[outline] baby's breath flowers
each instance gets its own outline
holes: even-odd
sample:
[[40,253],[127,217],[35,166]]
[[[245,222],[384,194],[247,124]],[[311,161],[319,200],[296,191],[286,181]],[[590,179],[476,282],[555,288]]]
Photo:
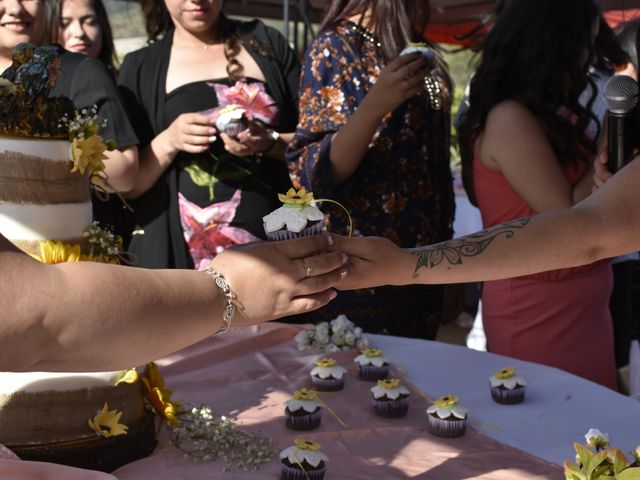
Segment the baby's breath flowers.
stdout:
[[189,411],[179,414],[179,425],[170,430],[172,443],[195,462],[212,461],[220,459],[224,461],[223,471],[228,471],[234,467],[246,470],[257,470],[261,464],[269,462],[276,453],[271,439],[237,429],[232,421],[224,416],[217,418],[208,406],[203,405],[199,407],[194,407]]
[[299,350],[310,349],[318,353],[346,351],[347,350],[361,350],[369,346],[368,339],[364,336],[361,328],[356,326],[344,315],[340,315],[329,322],[322,322],[316,325],[313,330],[304,330],[298,333],[295,338]]
[[103,263],[119,263],[123,253],[122,245],[123,243],[122,237],[115,234],[110,226],[102,227],[98,221],[94,221],[91,226],[86,229],[84,235],[87,244],[88,252],[87,259],[93,261]]

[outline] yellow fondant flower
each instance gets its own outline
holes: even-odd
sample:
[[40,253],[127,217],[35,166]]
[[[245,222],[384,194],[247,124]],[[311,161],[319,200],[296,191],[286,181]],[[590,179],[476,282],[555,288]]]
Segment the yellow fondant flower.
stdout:
[[107,401],[105,403],[102,409],[97,411],[96,417],[88,420],[88,424],[91,429],[95,431],[97,435],[105,438],[127,434],[128,426],[118,423],[123,413],[116,410],[109,410]]
[[71,245],[58,241],[45,241],[40,243],[40,256],[32,254],[31,256],[42,263],[51,264],[55,264],[67,262],[77,262],[81,260],[81,249],[80,245]]
[[400,384],[400,383],[399,379],[382,379],[377,381],[377,384],[381,387],[387,390],[391,390],[397,388]]
[[507,379],[513,377],[515,374],[515,368],[511,366],[508,367],[503,369],[497,372],[496,372],[494,376],[498,379]]
[[447,408],[456,406],[458,403],[459,399],[457,396],[453,395],[446,395],[441,397],[433,403],[434,406],[440,408]]
[[298,438],[297,437],[294,441],[294,442],[297,447],[301,449],[306,450],[316,451],[320,449],[320,444],[310,441]]
[[140,378],[138,373],[135,368],[130,368],[132,369],[122,371],[118,373],[115,384],[116,386],[122,383],[134,384]]
[[318,359],[314,362],[316,366],[324,368],[329,368],[335,365],[336,363],[335,359],[329,358],[321,358],[323,359]]
[[383,355],[383,351],[379,349],[374,349],[366,348],[362,350],[362,354],[366,356],[367,357],[379,357]]
[[87,168],[91,174],[104,170],[104,160],[108,158],[104,153],[107,149],[107,146],[100,135],[95,134],[90,136],[73,138],[70,148],[71,150],[71,158],[73,165],[71,172],[78,172],[83,175]]
[[302,388],[302,389],[294,391],[293,396],[294,399],[299,400],[315,400],[317,396],[316,392],[314,390],[310,390],[305,388]]
[[305,206],[311,204],[314,200],[312,192],[307,192],[303,186],[301,189],[297,191],[293,188],[289,189],[286,195],[278,194],[279,199],[283,204],[291,206]]
[[151,361],[146,367],[140,379],[146,387],[147,393],[147,399],[155,411],[160,415],[169,421],[170,425],[174,427],[178,425],[177,414],[181,412],[181,408],[178,402],[171,401],[172,391],[166,389],[165,382],[156,364]]

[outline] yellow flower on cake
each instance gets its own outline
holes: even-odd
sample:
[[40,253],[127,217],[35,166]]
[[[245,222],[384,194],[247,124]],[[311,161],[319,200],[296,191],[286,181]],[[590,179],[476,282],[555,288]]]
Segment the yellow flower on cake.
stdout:
[[132,384],[139,380],[140,376],[135,368],[130,369],[119,372],[116,378],[115,385],[116,386],[122,383]]
[[81,260],[81,249],[80,245],[72,245],[66,244],[60,241],[45,241],[40,243],[40,256],[31,254],[32,257],[41,262],[47,264],[55,264],[67,262],[77,262]]
[[147,390],[147,399],[157,413],[168,420],[172,427],[178,426],[177,414],[181,412],[181,408],[179,404],[171,401],[172,391],[166,389],[165,382],[156,364],[152,362],[147,364],[141,378],[141,379]]
[[102,409],[97,411],[96,417],[88,420],[88,424],[91,429],[95,431],[97,435],[107,438],[127,434],[128,426],[118,423],[123,413],[116,410],[109,410],[107,401],[105,403]]
[[87,168],[92,174],[104,170],[104,160],[108,158],[104,153],[108,148],[104,141],[100,135],[95,134],[87,137],[79,137],[73,138],[70,148],[71,150],[71,158],[73,165],[71,172],[78,172],[83,175]]

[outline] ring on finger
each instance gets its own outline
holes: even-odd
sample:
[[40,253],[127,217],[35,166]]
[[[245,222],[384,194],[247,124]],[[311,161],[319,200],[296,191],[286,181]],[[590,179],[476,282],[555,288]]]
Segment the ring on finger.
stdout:
[[305,262],[303,261],[303,268],[305,273],[305,277],[307,278],[310,277],[313,271],[313,267],[312,267]]

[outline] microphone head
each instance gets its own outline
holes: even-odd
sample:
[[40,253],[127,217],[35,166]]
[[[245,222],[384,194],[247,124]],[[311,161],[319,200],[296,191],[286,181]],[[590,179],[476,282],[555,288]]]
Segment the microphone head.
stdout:
[[604,89],[604,95],[610,112],[616,114],[626,114],[631,112],[635,107],[638,102],[638,98],[639,90],[637,81],[630,76],[622,75],[615,75],[606,82]]

